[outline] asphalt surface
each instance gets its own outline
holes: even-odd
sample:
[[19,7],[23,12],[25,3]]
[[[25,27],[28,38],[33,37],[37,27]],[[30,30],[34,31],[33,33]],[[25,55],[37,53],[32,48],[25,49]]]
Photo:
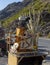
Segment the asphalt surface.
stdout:
[[38,46],[40,47],[38,48],[44,49],[48,51],[48,55],[47,56],[43,62],[42,65],[50,65],[50,39],[43,38],[39,38],[38,42],[39,42]]
[[7,57],[0,57],[0,65],[7,65],[7,59],[8,61]]

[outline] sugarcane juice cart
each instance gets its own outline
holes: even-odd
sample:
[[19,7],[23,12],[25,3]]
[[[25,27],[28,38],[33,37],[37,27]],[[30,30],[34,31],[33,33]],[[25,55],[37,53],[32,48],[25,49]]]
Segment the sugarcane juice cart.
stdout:
[[[28,28],[30,32],[30,34],[28,31],[25,35],[26,30],[27,31],[25,26],[20,26],[20,24],[18,28],[16,28],[16,39],[15,44],[16,42],[18,47],[16,47],[16,49],[12,52],[10,52],[12,51],[8,52],[8,65],[42,65],[42,61],[45,59],[46,55],[44,52],[43,54],[41,49],[38,49],[38,37],[37,28],[39,21],[39,15],[38,17],[36,21],[37,22],[32,23],[33,19],[30,13],[29,18],[30,16],[29,24],[27,24]],[[29,35],[27,34],[29,33]],[[28,19],[27,18],[27,20],[28,20]],[[34,20],[35,20],[35,19],[34,18]]]

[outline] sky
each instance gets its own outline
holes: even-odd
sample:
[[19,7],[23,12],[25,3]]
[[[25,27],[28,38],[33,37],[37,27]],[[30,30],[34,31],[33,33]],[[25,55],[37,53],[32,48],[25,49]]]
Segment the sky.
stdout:
[[16,2],[23,1],[21,0],[0,0],[0,10],[4,9],[7,5],[11,3]]

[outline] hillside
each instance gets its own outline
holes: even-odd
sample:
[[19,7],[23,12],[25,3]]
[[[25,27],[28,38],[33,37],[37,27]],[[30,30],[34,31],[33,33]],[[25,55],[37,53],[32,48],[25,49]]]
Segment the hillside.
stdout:
[[[13,16],[9,17],[4,20],[1,21],[4,27],[9,28],[12,26],[14,27],[14,25],[13,22],[15,22],[15,24],[17,24],[17,21],[16,21],[20,15],[28,15],[28,14],[30,7],[32,8],[32,10],[34,9],[36,9],[36,12],[35,13],[37,13],[39,11],[41,16],[41,19],[40,19],[40,24],[42,26],[46,25],[48,23],[48,25],[44,27],[47,29],[47,26],[48,26],[48,29],[49,31],[47,31],[47,34],[50,32],[49,28],[50,29],[50,25],[49,22],[50,22],[50,1],[49,0],[33,0],[33,1],[31,1],[32,3],[29,3],[29,0],[28,0],[28,2],[27,2],[27,6],[26,6],[21,10],[19,12],[14,14]],[[24,0],[22,3],[24,2],[25,3],[27,0]],[[46,31],[42,29],[42,33],[43,31]],[[10,26],[11,23],[13,24]],[[34,13],[33,10],[32,13]],[[41,5],[39,6],[39,5]],[[29,4],[28,3],[29,3]],[[49,26],[48,26],[49,25]]]
[[11,16],[12,15],[17,12],[22,8],[23,8],[23,6],[21,2],[16,3],[15,1],[14,3],[10,4],[5,8],[1,11],[0,12],[0,20],[4,19]]
[[23,0],[23,2],[17,2],[19,3],[15,2],[8,5],[7,4],[7,8],[6,6],[1,12],[0,10],[0,20],[6,19],[7,18],[15,14],[16,13],[17,13],[25,7],[32,1],[30,0]]

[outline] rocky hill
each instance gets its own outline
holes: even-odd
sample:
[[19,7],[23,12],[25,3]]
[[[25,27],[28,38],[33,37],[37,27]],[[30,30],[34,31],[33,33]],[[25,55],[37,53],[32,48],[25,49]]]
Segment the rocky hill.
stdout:
[[23,0],[23,2],[19,2],[17,3],[15,2],[10,4],[5,8],[1,11],[0,12],[0,20],[2,20],[13,15],[13,14],[17,13],[29,4],[32,0]]

